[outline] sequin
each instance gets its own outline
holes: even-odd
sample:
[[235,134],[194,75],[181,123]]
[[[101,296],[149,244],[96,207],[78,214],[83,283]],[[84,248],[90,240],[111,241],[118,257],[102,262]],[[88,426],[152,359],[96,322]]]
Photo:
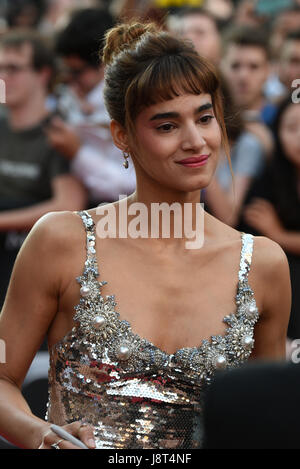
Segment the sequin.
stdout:
[[46,419],[59,425],[82,419],[94,426],[97,449],[184,449],[201,448],[203,441],[202,409],[205,389],[210,384],[215,370],[239,366],[250,357],[254,344],[254,327],[259,318],[253,291],[248,283],[253,247],[253,236],[242,232],[242,243],[236,300],[236,311],[223,318],[227,328],[224,334],[213,336],[208,340],[203,340],[200,346],[180,349],[169,355],[146,339],[134,334],[128,321],[121,319],[115,309],[116,304],[114,295],[102,296],[101,289],[107,282],[98,280],[99,274],[95,246],[95,227],[92,217],[86,212],[79,212],[87,233],[87,257],[83,274],[76,279],[80,285],[81,299],[75,310],[74,320],[76,324],[64,338],[50,349],[49,390]]

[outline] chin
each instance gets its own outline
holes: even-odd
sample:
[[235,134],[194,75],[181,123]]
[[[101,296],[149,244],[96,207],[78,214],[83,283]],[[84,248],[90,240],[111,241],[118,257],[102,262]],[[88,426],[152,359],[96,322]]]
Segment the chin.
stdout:
[[211,181],[212,178],[204,177],[206,178],[201,179],[201,181],[194,181],[189,183],[183,182],[181,186],[176,188],[179,189],[177,190],[184,192],[193,192],[198,191],[204,189],[208,186]]

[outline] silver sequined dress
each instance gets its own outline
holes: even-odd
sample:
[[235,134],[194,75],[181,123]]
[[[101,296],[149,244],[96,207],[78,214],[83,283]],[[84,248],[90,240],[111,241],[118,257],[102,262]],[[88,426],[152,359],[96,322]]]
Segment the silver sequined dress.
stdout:
[[228,326],[224,335],[213,336],[208,340],[203,340],[199,347],[183,348],[172,354],[167,354],[147,340],[133,333],[128,322],[120,319],[115,309],[116,303],[113,295],[104,298],[101,294],[101,287],[107,282],[98,280],[98,270],[95,246],[95,227],[92,217],[86,212],[78,212],[82,219],[87,235],[87,257],[83,274],[77,280],[80,285],[80,302],[75,308],[75,326],[62,340],[50,349],[49,396],[46,420],[61,425],[82,419],[94,425],[97,449],[182,449],[201,448],[203,437],[202,415],[203,393],[216,369],[238,366],[249,358],[254,344],[254,327],[259,317],[253,292],[248,283],[248,273],[250,268],[253,245],[253,235],[242,233],[242,245],[236,299],[236,311],[223,319]]

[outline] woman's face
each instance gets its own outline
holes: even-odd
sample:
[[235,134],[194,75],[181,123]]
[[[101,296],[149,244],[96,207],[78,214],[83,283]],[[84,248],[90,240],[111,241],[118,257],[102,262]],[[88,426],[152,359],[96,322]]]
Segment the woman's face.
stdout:
[[138,116],[135,123],[135,142],[130,147],[137,175],[147,176],[159,183],[173,190],[184,191],[194,191],[206,187],[210,182],[217,166],[221,142],[221,130],[213,110],[211,96],[207,94],[196,95],[192,94],[185,94],[170,100],[158,103],[145,108]]
[[284,112],[282,116],[280,128],[279,133],[280,140],[285,154],[290,161],[292,163],[300,169],[300,105],[298,104],[291,103]]

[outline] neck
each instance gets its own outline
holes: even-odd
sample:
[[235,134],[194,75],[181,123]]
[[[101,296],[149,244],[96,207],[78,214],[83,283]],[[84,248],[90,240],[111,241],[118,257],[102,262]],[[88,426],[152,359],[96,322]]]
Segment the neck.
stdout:
[[137,182],[137,187],[135,192],[132,195],[128,197],[128,203],[136,203],[134,202],[142,203],[149,208],[155,203],[159,204],[166,203],[170,205],[174,203],[179,203],[182,207],[186,203],[191,203],[189,204],[194,205],[200,202],[201,193],[201,189],[194,191],[190,192],[171,190],[166,189],[168,188],[162,188],[158,191],[152,192],[146,190],[145,186],[141,189]]
[[244,109],[247,111],[256,111],[260,112],[263,107],[265,102],[265,98],[263,96],[259,96],[246,108]]
[[26,102],[9,108],[10,124],[13,129],[24,129],[32,127],[39,124],[49,113],[46,108],[45,103],[45,95],[42,93],[36,93]]
[[204,237],[204,219],[205,213],[203,207],[200,203],[201,191],[183,192],[168,190],[164,188],[157,191],[147,191],[145,186],[141,191],[137,184],[137,190],[130,196],[121,200],[118,204],[119,220],[121,216],[128,229],[128,235],[134,238],[136,233],[143,233],[138,237],[146,238],[157,245],[158,241],[161,246],[169,247],[192,249],[199,249],[202,245]]

